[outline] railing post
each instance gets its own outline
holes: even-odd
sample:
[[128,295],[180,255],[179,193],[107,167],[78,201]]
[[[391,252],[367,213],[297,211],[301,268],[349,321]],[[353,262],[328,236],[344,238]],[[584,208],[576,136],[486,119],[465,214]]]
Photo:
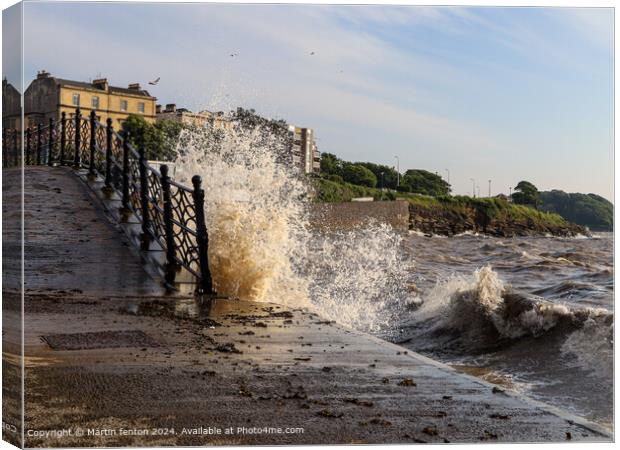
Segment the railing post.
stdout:
[[122,179],[122,198],[121,215],[126,222],[129,212],[131,211],[129,201],[129,146],[130,132],[126,130],[123,134],[123,156]]
[[204,212],[204,191],[201,186],[202,180],[198,174],[192,177],[193,188],[194,186],[193,194],[196,222],[197,242],[199,258],[201,278],[198,290],[198,294],[216,295],[213,285],[208,259],[208,249],[209,245]]
[[75,130],[74,143],[75,147],[74,160],[74,165],[73,163],[75,169],[79,169],[81,161],[80,158],[81,134],[80,132],[81,124],[81,113],[79,107],[77,107],[75,115]]
[[41,162],[42,139],[42,127],[41,123],[37,123],[37,129],[36,154],[36,163],[38,166]]
[[[24,165],[30,165],[31,163],[31,145],[32,131],[30,127],[28,127],[26,131],[26,144],[25,148],[26,158],[26,164]],[[15,144],[17,140],[16,135],[17,131],[15,131]],[[17,152],[15,157],[17,162]]]
[[96,113],[93,109],[90,114],[90,133],[89,148],[90,152],[89,163],[89,176],[94,180],[95,174],[95,161],[96,139]]
[[48,144],[47,165],[51,167],[52,165],[53,167],[53,158],[54,136],[54,132],[55,128],[54,119],[50,117],[49,122],[49,129]]
[[[14,153],[15,167],[19,167],[20,163],[19,156],[18,136],[19,130],[15,129],[13,135],[14,135],[13,146]],[[22,161],[22,166],[23,164],[23,159]]]
[[105,184],[104,188],[110,192],[111,192],[112,188],[111,183],[111,175],[112,153],[112,142],[113,136],[112,119],[108,118],[106,122],[106,147],[105,170]]
[[170,183],[169,170],[167,165],[163,165],[160,167],[161,175],[161,183],[163,194],[163,214],[165,231],[166,253],[166,258],[167,260],[165,274],[165,281],[171,285],[174,283],[178,266],[176,259],[176,249],[174,237],[173,211],[172,206],[171,188]]
[[7,131],[3,126],[2,133],[2,148],[3,156],[2,154],[3,167],[8,167],[8,153],[6,143],[7,145],[7,141],[6,137],[7,135]]
[[61,129],[60,152],[60,164],[61,166],[65,164],[65,158],[66,136],[66,112],[63,111],[61,115]]
[[150,220],[149,213],[148,186],[147,164],[145,156],[144,142],[143,135],[140,140],[139,149],[139,163],[140,185],[141,214],[142,218],[142,225],[141,246],[142,250],[148,250],[150,243],[149,224]]

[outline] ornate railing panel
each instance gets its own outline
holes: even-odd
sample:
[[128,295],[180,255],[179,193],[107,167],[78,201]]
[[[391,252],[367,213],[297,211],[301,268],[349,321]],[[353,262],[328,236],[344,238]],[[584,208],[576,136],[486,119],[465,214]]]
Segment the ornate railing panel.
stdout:
[[[143,145],[137,150],[130,144],[128,133],[120,134],[113,130],[110,118],[105,124],[98,122],[94,111],[87,117],[83,117],[79,108],[69,118],[63,111],[60,122],[50,119],[49,124],[39,124],[35,129],[27,128],[24,133],[23,155],[25,165],[73,166],[77,170],[85,168],[92,179],[100,178],[104,180],[104,191],[117,193],[121,200],[121,216],[126,218],[133,213],[142,225],[142,248],[147,251],[152,241],[157,241],[166,254],[165,280],[172,285],[180,268],[184,268],[198,279],[198,292],[206,294],[215,295],[208,260],[208,237],[204,214],[204,193],[199,175],[192,178],[192,189],[172,180],[168,175],[168,166],[162,165],[158,171],[147,162]],[[22,162],[21,132],[2,129],[3,167],[19,166]],[[139,141],[144,142],[141,135]]]

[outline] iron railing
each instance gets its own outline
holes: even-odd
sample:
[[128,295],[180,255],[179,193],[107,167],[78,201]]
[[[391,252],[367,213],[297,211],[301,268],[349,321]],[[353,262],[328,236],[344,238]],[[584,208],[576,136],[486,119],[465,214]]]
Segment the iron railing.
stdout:
[[95,110],[87,117],[83,117],[78,107],[70,118],[63,111],[60,121],[49,120],[48,124],[40,124],[34,129],[25,129],[23,153],[21,146],[21,132],[2,129],[3,167],[21,166],[22,161],[27,165],[70,166],[77,170],[87,170],[91,179],[102,178],[103,190],[108,193],[116,192],[121,200],[120,214],[124,221],[132,214],[141,222],[141,250],[148,250],[153,240],[157,241],[166,254],[165,281],[173,285],[177,274],[182,267],[197,278],[199,294],[215,295],[208,259],[208,234],[205,221],[204,204],[204,194],[201,177],[197,175],[192,178],[192,188],[188,187],[171,179],[167,165],[162,165],[158,170],[150,165],[145,156],[144,140],[140,137],[137,151],[130,142],[129,132],[119,133],[113,129],[111,118],[104,124],[98,122]]

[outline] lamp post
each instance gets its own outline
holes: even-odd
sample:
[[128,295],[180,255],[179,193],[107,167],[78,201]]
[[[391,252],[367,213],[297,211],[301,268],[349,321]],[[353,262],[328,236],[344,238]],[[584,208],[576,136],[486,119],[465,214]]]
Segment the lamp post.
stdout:
[[447,172],[447,181],[449,185],[450,183],[450,170],[446,168],[447,169],[443,169]]
[[380,187],[381,193],[381,200],[383,200],[384,182],[384,172],[380,172],[381,178],[381,189]]
[[470,178],[470,179],[472,182],[472,194],[475,199],[476,196],[476,191],[475,187],[476,183],[474,178]]
[[480,187],[478,184],[476,187],[477,192],[477,196],[480,197]]
[[490,199],[491,195],[491,184],[492,180],[490,178],[488,181],[488,196]]
[[399,158],[396,154],[395,158],[397,163],[397,181],[396,186],[397,188],[399,187],[400,171]]
[[509,190],[509,201],[512,202],[512,188],[510,185]]

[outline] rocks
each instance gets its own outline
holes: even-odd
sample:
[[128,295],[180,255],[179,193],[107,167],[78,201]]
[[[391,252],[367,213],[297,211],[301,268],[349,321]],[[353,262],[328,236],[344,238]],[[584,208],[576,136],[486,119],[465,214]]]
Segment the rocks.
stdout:
[[224,353],[234,353],[241,354],[242,352],[236,348],[234,343],[224,343],[226,344],[221,344],[216,347],[215,350]]
[[532,209],[532,217],[523,217],[513,218],[508,214],[497,214],[493,217],[489,217],[482,211],[476,208],[464,205],[457,208],[439,206],[435,207],[423,207],[410,203],[410,229],[418,230],[428,236],[437,235],[452,236],[467,232],[485,234],[498,237],[533,236],[547,235],[562,236],[574,236],[579,234],[588,235],[589,233],[584,227],[567,222],[563,224],[536,217],[538,213]]

